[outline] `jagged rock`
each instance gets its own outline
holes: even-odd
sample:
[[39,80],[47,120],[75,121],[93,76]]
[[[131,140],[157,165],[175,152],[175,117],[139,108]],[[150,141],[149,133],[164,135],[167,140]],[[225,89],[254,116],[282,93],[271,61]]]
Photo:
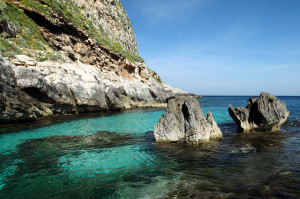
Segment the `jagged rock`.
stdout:
[[[154,80],[150,79],[142,84],[140,76],[132,80],[128,80],[114,73],[107,73],[102,71],[98,68],[93,66],[81,63],[65,63],[51,62],[47,62],[38,62],[36,66],[19,66],[14,69],[16,74],[17,83],[19,87],[26,91],[31,95],[33,94],[30,90],[34,91],[39,94],[39,96],[35,95],[39,100],[48,102],[52,100],[55,103],[75,105],[77,107],[94,107],[95,111],[104,110],[114,110],[137,107],[140,104],[136,102],[144,102],[150,105],[148,102],[152,102],[155,107],[157,104],[165,102],[168,97],[173,96],[178,93],[183,93],[166,85],[164,88]],[[42,96],[45,95],[49,98],[38,98]]]
[[109,38],[117,42],[126,49],[132,52],[138,53],[137,44],[133,30],[132,26],[126,13],[120,1],[104,0],[99,1],[91,0],[71,0],[72,3],[78,5],[78,7],[84,7],[89,9],[81,9],[81,14],[91,19],[93,18],[98,20],[91,20],[94,26],[98,27],[102,27],[103,31],[105,31]]
[[39,102],[39,101],[31,97],[21,90],[17,85],[14,71],[12,70],[17,67],[13,65],[5,59],[0,55],[0,124],[4,124],[22,121],[27,120],[35,120],[39,117],[43,117],[52,115],[53,113],[50,108],[51,105]]
[[206,141],[212,138],[218,138],[222,137],[222,133],[213,118],[213,116],[209,111],[205,117],[195,96],[182,96],[177,96],[168,100],[168,105],[163,116],[161,116],[158,123],[154,128],[154,133],[156,142],[180,142],[184,143],[197,144],[202,141]]
[[[22,52],[31,55],[34,59],[24,55],[17,55],[10,60],[17,66],[12,67],[15,85],[10,90],[17,90],[17,96],[26,95],[28,106],[33,105],[38,111],[34,116],[29,112],[30,118],[37,118],[53,114],[70,114],[126,109],[138,107],[158,107],[165,106],[166,99],[177,94],[186,93],[181,90],[173,88],[165,83],[149,69],[139,56],[135,38],[131,24],[123,7],[119,0],[112,4],[110,0],[99,1],[89,0],[70,1],[83,9],[69,11],[76,16],[81,16],[89,26],[93,24],[95,28],[82,27],[75,21],[71,23],[69,19],[64,17],[60,9],[53,9],[53,5],[40,1],[33,1],[43,7],[32,7],[25,5],[20,1],[13,2],[37,27],[47,44],[42,40],[35,42],[43,42],[43,51],[31,48],[22,48]],[[31,37],[24,29],[29,27],[22,27],[22,38]],[[7,102],[3,102],[0,114],[7,115],[4,109]],[[28,111],[21,108],[14,111],[28,113]],[[68,1],[57,1],[64,5],[68,4]],[[15,101],[21,104],[24,100],[20,98]],[[92,30],[101,30],[101,34],[97,34]],[[37,62],[36,60],[53,60],[51,61]],[[10,92],[7,88],[2,96]],[[3,32],[3,24],[0,28]],[[44,112],[44,106],[48,109]]]
[[20,31],[20,27],[15,25],[11,20],[5,20],[1,22],[2,28],[3,26],[4,31],[7,35],[9,37],[16,37],[16,36]]
[[164,103],[167,98],[176,94],[182,93],[165,84],[165,88],[151,79],[146,82],[142,83],[140,79],[126,80],[114,73],[107,73],[102,71],[96,67],[78,62],[77,63],[39,62],[25,56],[15,56],[21,58],[20,60],[29,60],[37,64],[30,64],[15,66],[5,59],[1,58],[1,81],[0,88],[1,94],[0,99],[0,123],[8,123],[21,120],[35,120],[41,117],[48,116],[55,114],[73,114],[91,112],[97,112],[105,110],[116,110],[133,108],[138,107],[160,107],[165,105]]
[[268,93],[262,92],[258,98],[253,97],[249,98],[247,107],[241,107],[233,108],[230,104],[228,110],[230,115],[238,126],[241,132],[262,131],[276,131],[280,130],[280,126],[286,121],[289,114],[289,112],[286,107],[286,104],[274,96]]
[[72,60],[76,60],[75,56],[76,58],[76,56],[75,52],[72,47],[68,46],[63,46],[62,49],[63,50],[68,53],[70,59],[71,57]]

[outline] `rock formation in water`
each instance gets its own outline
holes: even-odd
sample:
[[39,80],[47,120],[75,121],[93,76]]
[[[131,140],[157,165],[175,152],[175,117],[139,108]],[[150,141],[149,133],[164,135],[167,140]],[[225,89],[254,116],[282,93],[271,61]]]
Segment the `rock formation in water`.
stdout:
[[[70,1],[60,0],[53,1],[45,0],[6,1],[0,0],[0,13],[1,17],[0,26],[0,51],[1,55],[0,62],[1,78],[12,78],[12,82],[1,82],[0,105],[0,123],[7,123],[15,121],[32,119],[59,114],[72,114],[110,110],[117,110],[138,107],[155,107],[166,106],[166,98],[186,92],[174,88],[163,82],[157,74],[149,69],[139,55],[135,38],[131,24],[120,0],[74,0]],[[11,89],[1,89],[7,87],[11,85]],[[12,92],[16,92],[13,98]]]
[[280,130],[280,126],[286,121],[289,114],[289,112],[286,107],[286,104],[274,96],[268,93],[262,92],[258,98],[253,97],[249,98],[247,107],[241,107],[233,108],[230,104],[228,110],[230,115],[238,126],[241,132],[262,131],[276,131]]
[[168,100],[168,104],[163,116],[161,116],[158,123],[154,128],[154,133],[156,142],[180,142],[184,143],[197,144],[203,141],[207,141],[211,138],[218,138],[222,137],[222,133],[213,118],[213,116],[209,111],[205,117],[201,109],[200,105],[195,96],[186,95],[188,96],[177,96]]

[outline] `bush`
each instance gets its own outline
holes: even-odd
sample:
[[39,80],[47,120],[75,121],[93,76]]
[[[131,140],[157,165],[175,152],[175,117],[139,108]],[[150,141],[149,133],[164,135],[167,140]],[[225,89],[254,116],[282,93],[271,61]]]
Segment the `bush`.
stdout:
[[57,61],[62,60],[62,57],[60,53],[58,52],[54,52],[52,55],[51,54],[49,59],[52,61]]
[[5,39],[0,39],[0,53],[5,57],[10,57],[17,54],[22,54],[22,51],[17,47],[13,45],[8,41]]
[[10,51],[9,52],[5,52],[1,55],[4,57],[9,57],[9,58],[14,56],[15,55],[19,54],[18,53]]
[[[9,2],[5,2],[6,6],[6,8],[0,8],[1,10],[1,18],[3,19],[5,18],[13,22],[15,26],[19,29],[21,33],[15,38],[8,39],[11,41],[22,47],[27,48],[42,50],[46,50],[45,45],[47,45],[47,43],[44,39],[40,32],[39,28],[36,23],[23,12],[19,10],[18,6],[17,6],[13,3]],[[20,53],[21,55],[21,51],[17,49],[11,50],[7,48],[14,48],[11,46],[4,45],[3,40],[2,42],[2,47],[6,47],[5,51],[10,52],[15,52],[19,54]],[[26,3],[23,5],[35,5],[36,3],[31,0],[27,0],[25,1],[23,0],[22,3]]]
[[23,38],[22,36],[18,35],[16,39],[15,40],[18,45],[22,47],[27,48],[28,46],[26,42]]

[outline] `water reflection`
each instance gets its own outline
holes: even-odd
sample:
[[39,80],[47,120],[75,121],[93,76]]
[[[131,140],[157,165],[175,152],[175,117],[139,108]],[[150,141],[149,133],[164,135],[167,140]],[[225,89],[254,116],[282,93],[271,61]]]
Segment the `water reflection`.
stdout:
[[[227,134],[223,140],[204,144],[196,147],[184,146],[180,146],[172,144],[156,144],[156,149],[166,154],[180,164],[175,168],[179,171],[184,171],[184,176],[180,179],[180,183],[175,190],[169,193],[169,198],[173,197],[186,198],[190,197],[195,198],[219,198],[236,197],[240,198],[263,197],[282,197],[286,198],[299,196],[299,188],[300,182],[299,178],[300,172],[299,166],[295,165],[300,163],[299,158],[299,147],[291,142],[297,142],[299,145],[299,141],[291,140],[290,135],[284,134],[280,132],[270,133],[238,134],[227,131]],[[226,131],[226,125],[221,125],[222,132]]]
[[[275,198],[298,198],[300,189],[300,129],[296,126],[287,125],[282,127],[282,132],[268,133],[238,134],[236,126],[232,123],[224,123],[220,125],[224,138],[197,146],[155,143],[152,129],[161,112],[135,112],[135,119],[128,114],[83,120],[71,121],[41,128],[31,131],[12,133],[10,138],[19,142],[13,143],[14,153],[0,153],[0,198],[134,198]],[[127,133],[118,126],[113,126],[124,117],[129,118],[123,121],[124,128],[134,127],[131,133]],[[118,129],[121,131],[99,131],[99,128]],[[140,121],[145,121],[140,125],[134,125]],[[8,139],[3,139],[6,135],[2,134],[2,141]],[[107,119],[111,121],[106,124]]]

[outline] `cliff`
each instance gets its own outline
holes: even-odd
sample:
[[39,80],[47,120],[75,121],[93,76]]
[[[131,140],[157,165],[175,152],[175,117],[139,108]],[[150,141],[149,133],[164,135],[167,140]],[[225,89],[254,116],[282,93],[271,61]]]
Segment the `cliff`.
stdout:
[[131,24],[120,0],[74,0],[70,1],[58,0],[34,0],[4,1],[0,0],[0,30],[1,34],[0,43],[0,68],[1,72],[0,93],[0,123],[16,122],[26,120],[35,120],[42,117],[60,114],[74,114],[107,110],[116,110],[140,107],[155,107],[164,106],[167,98],[184,92],[178,89],[173,88],[162,81],[159,76],[148,68],[138,53],[137,45]]

